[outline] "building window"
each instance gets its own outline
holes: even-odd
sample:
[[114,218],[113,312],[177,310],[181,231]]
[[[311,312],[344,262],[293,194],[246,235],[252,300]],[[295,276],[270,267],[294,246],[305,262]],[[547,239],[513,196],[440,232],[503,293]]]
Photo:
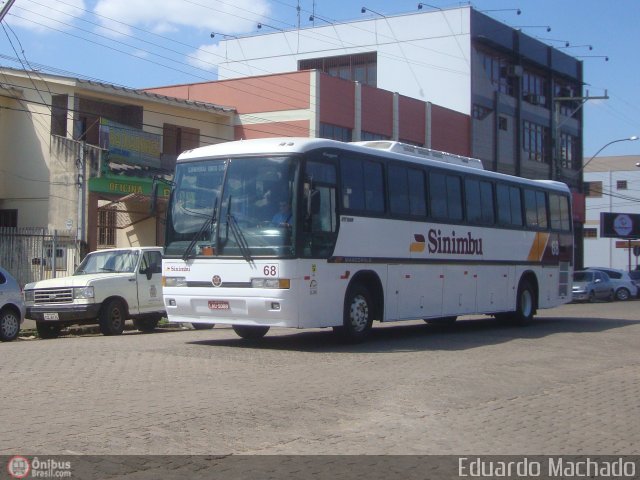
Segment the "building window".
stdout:
[[547,106],[547,96],[548,88],[546,79],[540,75],[530,71],[525,71],[522,78],[522,97],[524,101],[533,105]]
[[577,137],[564,133],[560,133],[560,146],[559,157],[560,163],[563,168],[578,170],[581,167],[577,153],[578,141]]
[[315,69],[327,73],[332,76],[348,80],[357,81],[363,84],[375,87],[377,86],[377,51],[358,54],[299,60],[298,70],[308,70]]
[[348,128],[330,124],[324,123],[320,123],[320,138],[323,138],[337,140],[345,142],[349,142],[352,141],[352,130]]
[[0,209],[0,227],[17,227],[17,219],[18,209]]
[[583,191],[586,197],[595,198],[602,198],[602,193],[603,185],[602,181],[595,181],[591,182],[583,182]]
[[184,151],[187,150],[199,147],[200,143],[200,133],[198,129],[179,126],[165,123],[163,126],[163,154],[178,155]]
[[67,125],[68,103],[68,95],[52,95],[51,126],[51,135],[57,135],[66,137],[67,133]]
[[97,239],[98,248],[112,247],[116,247],[116,235],[117,215],[117,211],[114,207],[98,208],[98,241]]
[[476,104],[474,104],[472,108],[472,116],[474,119],[483,120],[489,115],[492,113],[492,109]]
[[497,91],[512,96],[514,95],[514,78],[518,78],[510,72],[514,67],[507,58],[499,56],[499,55],[486,52],[479,52],[480,59],[487,75]]
[[527,121],[523,121],[523,149],[525,153],[525,159],[543,163],[548,163],[546,152],[547,152],[548,129],[544,126]]
[[507,131],[508,129],[508,121],[507,117],[501,116],[499,116],[498,119],[498,126],[499,130]]
[[616,184],[618,190],[627,190],[628,186],[627,184],[627,180],[618,180]]
[[364,141],[387,140],[391,139],[389,138],[391,137],[371,132],[362,131],[361,134],[361,140]]
[[583,235],[585,239],[590,239],[597,238],[597,228],[584,228],[583,231]]

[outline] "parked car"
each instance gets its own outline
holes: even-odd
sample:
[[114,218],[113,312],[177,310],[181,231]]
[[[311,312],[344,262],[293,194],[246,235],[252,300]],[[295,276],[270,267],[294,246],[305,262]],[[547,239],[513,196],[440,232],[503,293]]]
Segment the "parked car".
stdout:
[[609,277],[614,286],[615,292],[615,299],[623,301],[632,297],[636,297],[638,293],[638,288],[633,280],[626,271],[603,267],[588,267],[587,270],[597,270],[606,273]]
[[614,286],[606,273],[596,270],[584,270],[573,272],[573,284],[572,295],[573,301],[587,301],[591,302],[599,299],[603,299],[609,301],[613,301],[615,294],[615,290]]
[[25,316],[25,306],[23,301],[22,292],[17,282],[8,271],[0,267],[0,341],[10,341],[15,340],[18,336],[21,324],[23,323]]
[[637,296],[640,297],[640,270],[634,270],[627,273],[629,274],[629,275],[632,280],[638,289],[638,293]]
[[118,335],[123,332],[125,320],[131,318],[138,330],[145,332],[153,331],[165,313],[162,295],[161,273],[162,247],[129,247],[99,250],[88,254],[72,276],[43,280],[25,285],[24,294],[28,318],[36,321],[36,327],[40,338],[46,339],[56,338],[63,327],[74,324],[98,324],[103,335]]

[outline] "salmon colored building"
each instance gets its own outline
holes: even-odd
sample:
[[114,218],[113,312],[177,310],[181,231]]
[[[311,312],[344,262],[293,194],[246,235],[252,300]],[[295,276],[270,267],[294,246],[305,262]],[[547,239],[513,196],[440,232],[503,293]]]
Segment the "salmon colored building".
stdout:
[[234,128],[235,139],[248,139],[281,136],[331,138],[344,141],[358,141],[384,139],[395,140],[466,156],[471,154],[470,130],[472,121],[468,115],[433,104],[356,82],[331,76],[318,70],[307,70],[271,75],[153,88],[149,92],[192,101],[207,102],[232,106],[237,112]]

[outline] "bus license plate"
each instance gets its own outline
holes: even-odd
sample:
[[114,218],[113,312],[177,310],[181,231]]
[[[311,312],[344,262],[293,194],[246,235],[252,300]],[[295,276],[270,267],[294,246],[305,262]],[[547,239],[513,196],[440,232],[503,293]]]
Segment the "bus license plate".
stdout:
[[59,320],[59,316],[57,312],[52,312],[54,313],[43,313],[43,316],[44,320]]
[[216,310],[229,310],[230,308],[228,301],[210,300],[208,302],[209,309]]

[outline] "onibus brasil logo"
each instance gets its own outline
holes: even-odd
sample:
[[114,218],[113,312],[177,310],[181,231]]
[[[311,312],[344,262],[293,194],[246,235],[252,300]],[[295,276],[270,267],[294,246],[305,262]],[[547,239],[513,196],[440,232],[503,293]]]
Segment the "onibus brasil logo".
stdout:
[[30,473],[32,478],[70,478],[72,475],[70,461],[61,461],[49,458],[45,460],[35,457],[30,461],[27,457],[16,455],[9,459],[7,466],[7,470],[12,479],[22,479],[27,478]]

